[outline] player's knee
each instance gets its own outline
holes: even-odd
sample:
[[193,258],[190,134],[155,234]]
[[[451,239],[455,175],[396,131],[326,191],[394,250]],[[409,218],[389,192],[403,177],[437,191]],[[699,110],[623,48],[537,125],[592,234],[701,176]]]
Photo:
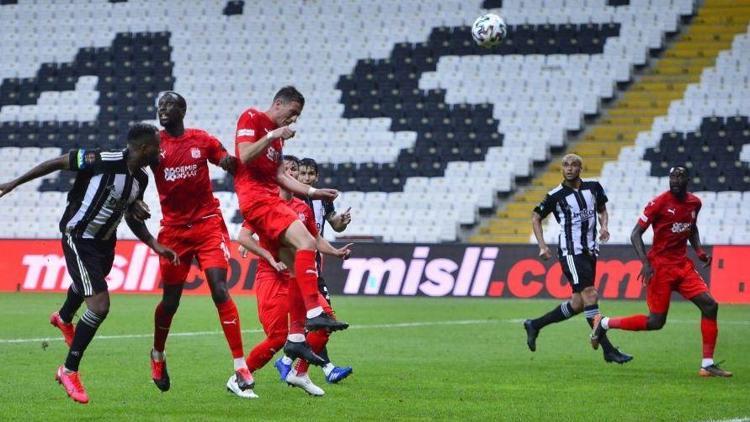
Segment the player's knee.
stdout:
[[212,298],[215,304],[220,304],[225,302],[229,300],[230,296],[227,288],[225,283],[221,283],[215,287],[211,292]]
[[586,287],[582,292],[582,295],[585,303],[590,304],[596,303],[598,300],[598,293],[596,289],[592,286],[588,286],[590,287]]
[[703,316],[711,318],[715,318],[717,316],[718,312],[719,305],[715,300],[711,298],[706,303],[701,306],[701,311]]
[[583,310],[584,305],[583,304],[583,300],[577,295],[575,295],[569,302],[574,313],[577,314],[581,313]]
[[162,309],[166,314],[173,315],[177,312],[180,302],[180,298],[164,298],[162,301]]
[[310,236],[307,236],[300,240],[298,248],[300,250],[315,250],[316,248],[316,244],[314,239]]
[[269,334],[268,338],[269,348],[276,351],[282,350],[287,338],[287,332],[285,331],[283,332],[276,332]]
[[666,318],[662,316],[652,315],[651,314],[648,318],[647,325],[647,329],[650,330],[659,330],[663,328],[666,323]]

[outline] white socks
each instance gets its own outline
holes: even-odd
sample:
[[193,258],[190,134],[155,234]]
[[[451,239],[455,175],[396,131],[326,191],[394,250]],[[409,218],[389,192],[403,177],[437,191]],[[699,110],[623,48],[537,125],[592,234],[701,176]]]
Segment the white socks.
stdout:
[[286,365],[291,365],[293,362],[293,360],[289,357],[285,355],[284,355],[281,360],[282,360],[282,363]]
[[235,358],[233,359],[234,367],[235,371],[240,369],[243,368],[247,368],[246,362],[244,357],[239,357],[241,358]]
[[307,319],[317,317],[323,313],[323,309],[320,305],[316,307],[311,309],[307,311],[306,315]]
[[701,367],[704,368],[710,366],[714,364],[714,362],[713,358],[703,358],[702,360]]
[[305,341],[305,337],[304,334],[298,333],[294,334],[289,334],[288,336],[288,340],[292,342],[299,343],[301,343]]
[[325,365],[322,369],[325,375],[328,376],[335,367],[330,361],[329,363]]
[[156,361],[159,362],[161,362],[165,360],[165,352],[160,352],[154,349],[152,349],[151,354],[151,358]]
[[609,317],[603,317],[600,323],[603,329],[608,330],[609,328],[609,324],[608,326],[609,321]]

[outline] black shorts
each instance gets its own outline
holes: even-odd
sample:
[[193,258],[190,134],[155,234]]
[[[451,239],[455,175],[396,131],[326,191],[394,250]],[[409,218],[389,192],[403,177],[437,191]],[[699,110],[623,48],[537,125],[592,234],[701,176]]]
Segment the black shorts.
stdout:
[[569,255],[560,257],[560,262],[563,272],[568,280],[574,293],[580,293],[584,288],[594,286],[594,282],[596,273],[596,256],[585,254],[578,255]]
[[67,265],[67,269],[73,282],[72,287],[75,292],[85,297],[89,297],[108,289],[105,278],[109,273],[112,267],[115,253],[115,242],[90,239],[73,238],[69,234],[63,233],[62,246]]
[[318,276],[318,289],[320,293],[325,299],[328,303],[330,307],[331,301],[330,296],[325,280],[322,276]]

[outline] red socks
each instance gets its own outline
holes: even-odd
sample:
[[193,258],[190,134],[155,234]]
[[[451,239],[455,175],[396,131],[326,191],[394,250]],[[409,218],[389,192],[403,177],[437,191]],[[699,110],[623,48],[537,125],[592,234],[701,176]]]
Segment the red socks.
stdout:
[[717,321],[712,319],[702,318],[701,321],[702,345],[703,347],[703,358],[713,358],[715,348],[717,340],[718,334],[718,328]]
[[635,315],[630,317],[614,318],[610,317],[608,323],[609,328],[619,329],[633,331],[638,331],[647,330],[647,326],[648,318],[646,315]]
[[254,347],[251,351],[246,360],[246,363],[251,373],[253,373],[267,364],[273,357],[276,352],[282,349],[286,339],[286,335],[277,336],[273,337],[268,337]]
[[295,276],[289,279],[289,291],[288,295],[289,305],[289,315],[290,319],[289,326],[289,334],[304,334],[305,330],[304,326],[306,318],[306,312],[305,305]]
[[163,353],[165,349],[165,345],[174,314],[169,314],[164,311],[162,302],[159,302],[155,310],[154,317],[155,324],[154,327],[154,338],[153,349]]
[[238,314],[237,308],[232,298],[229,298],[227,301],[216,305],[219,314],[220,322],[231,351],[233,358],[240,358],[244,357],[239,315]]
[[294,271],[296,278],[304,304],[306,310],[310,310],[319,306],[318,297],[318,273],[316,265],[314,250],[298,250],[295,255]]
[[[323,350],[327,343],[330,335],[327,331],[323,330],[317,330],[307,334],[306,339],[307,342],[315,353],[318,354]],[[303,359],[299,359],[296,368],[298,374],[303,374],[308,371],[309,363]]]

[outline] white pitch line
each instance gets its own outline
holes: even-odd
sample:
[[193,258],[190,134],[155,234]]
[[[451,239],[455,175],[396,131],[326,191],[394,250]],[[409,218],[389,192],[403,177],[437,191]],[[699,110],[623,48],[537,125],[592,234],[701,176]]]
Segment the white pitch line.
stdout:
[[[510,320],[455,320],[451,321],[432,321],[385,324],[353,325],[348,329],[375,329],[406,328],[445,325],[467,325],[493,323],[508,322],[513,322]],[[63,337],[46,337],[42,338],[28,338],[6,339],[0,339],[0,344],[10,344],[33,343],[44,341],[63,341]],[[147,334],[102,335],[94,337],[98,340],[129,339],[138,338],[150,338],[154,335],[151,333]],[[184,337],[214,335],[223,333],[219,331],[198,331],[196,332],[177,332],[168,334],[171,337]],[[262,329],[249,329],[241,331],[244,333],[263,333]]]

